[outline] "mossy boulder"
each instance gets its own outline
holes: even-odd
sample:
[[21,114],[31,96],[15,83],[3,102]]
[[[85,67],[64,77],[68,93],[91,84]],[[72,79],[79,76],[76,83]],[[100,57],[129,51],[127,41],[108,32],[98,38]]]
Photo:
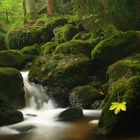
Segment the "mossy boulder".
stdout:
[[0,51],[3,50],[7,49],[6,48],[5,39],[5,34],[4,34],[0,32]]
[[17,50],[3,50],[5,51],[0,51],[0,67],[12,67],[16,68],[21,69],[26,65],[27,61],[27,59],[25,55],[23,55],[21,51]]
[[17,69],[11,68],[2,68],[1,66],[0,71],[0,99],[4,99],[7,103],[9,103],[11,107],[19,108],[24,106],[25,104],[24,92],[23,85],[23,81],[22,77],[20,73]]
[[60,28],[59,29],[56,34],[55,39],[55,41],[60,43],[68,41],[70,41],[77,32],[77,30],[72,24],[68,24]]
[[34,45],[35,43],[39,43],[40,39],[39,41],[39,34],[40,30],[37,28],[26,27],[22,27],[22,28],[13,29],[8,32],[6,36],[6,42],[8,49],[21,49],[26,46]]
[[71,105],[74,106],[78,106],[84,108],[90,108],[91,106],[95,101],[103,99],[103,97],[96,88],[93,87],[89,85],[83,85],[85,86],[80,86],[76,87],[73,89],[72,90],[70,93],[70,97],[69,97]]
[[20,111],[12,110],[5,110],[7,111],[3,111],[1,112],[0,110],[0,126],[8,125],[16,123],[23,121],[23,115]]
[[[37,59],[32,66],[29,73],[29,77],[30,81],[37,83],[44,84],[42,85],[47,85],[49,91],[49,95],[57,97],[57,95],[60,95],[61,98],[64,94],[67,96],[68,99],[68,91],[72,88],[76,86],[84,84],[88,82],[89,81],[89,77],[88,77],[91,73],[92,69],[92,65],[91,61],[88,57],[83,54],[75,54],[65,55],[67,54],[52,55],[48,54],[50,55],[45,55]],[[59,86],[59,90],[58,88]],[[61,94],[62,92],[62,96]]]
[[109,66],[108,70],[109,82],[117,81],[118,80],[122,78],[122,77],[125,78],[129,78],[133,76],[140,75],[140,54],[138,54],[140,53],[136,54],[130,57],[128,57],[118,61],[115,63]]
[[72,40],[66,43],[63,43],[57,46],[56,51],[55,49],[54,54],[61,54],[59,53],[68,54],[72,54],[83,53],[88,56],[90,57],[91,52],[93,48],[94,48],[97,43],[95,41],[94,43],[91,41],[76,40]]
[[[135,76],[128,79],[123,78],[119,80],[116,81],[110,88],[109,93],[106,98],[105,100],[105,104],[99,121],[98,130],[98,134],[106,135],[126,133],[125,132],[131,131],[131,132],[137,129],[139,130],[140,126],[140,119],[139,121],[140,115],[140,107],[139,109],[140,104],[139,99],[140,101],[140,76]],[[112,102],[118,102],[123,103],[121,102],[126,102],[126,111],[121,111],[116,115],[114,112],[114,110],[112,111],[109,110],[110,107]]]
[[76,35],[74,35],[72,39],[75,40],[86,40],[90,39],[91,34],[86,32],[81,32],[77,33]]
[[121,33],[117,35],[113,36],[102,41],[93,49],[91,54],[93,62],[95,65],[101,68],[106,67],[120,59],[128,56],[134,52],[139,51],[140,51],[140,33],[136,31],[130,31],[122,33]]
[[44,54],[42,55],[52,53],[55,51],[57,44],[58,43],[52,42],[48,42],[44,44],[41,48],[41,54]]
[[90,74],[92,67],[91,60],[86,56],[83,54],[78,54],[74,55],[74,54],[69,55],[59,54],[60,55],[56,55],[50,56],[52,55],[47,55],[42,57],[37,60],[36,61],[32,67],[29,74],[29,79],[32,81],[42,82],[45,84],[49,86],[57,86],[67,88],[71,88],[75,86],[86,82],[88,77],[86,77]]
[[40,37],[41,42],[47,42],[51,41],[51,39],[55,36],[54,33],[54,29],[61,26],[65,25],[67,22],[68,21],[64,18],[56,18],[58,19],[54,19],[48,23],[44,26],[40,28],[40,34],[39,39]]
[[74,121],[82,118],[83,117],[83,113],[82,108],[78,107],[71,107],[73,108],[69,108],[60,113],[58,117],[60,119],[58,120],[65,121]]
[[40,55],[41,47],[37,44],[35,44],[31,46],[27,46],[22,49],[21,48],[21,53],[27,58],[29,59],[27,60],[32,60],[38,56]]

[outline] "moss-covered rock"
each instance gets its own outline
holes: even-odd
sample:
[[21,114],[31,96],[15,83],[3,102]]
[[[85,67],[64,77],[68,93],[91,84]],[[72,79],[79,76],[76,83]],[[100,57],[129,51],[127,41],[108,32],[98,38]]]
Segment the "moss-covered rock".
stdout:
[[8,105],[9,103],[9,106],[17,108],[23,107],[25,104],[24,92],[23,85],[23,80],[21,75],[19,71],[13,68],[0,68],[0,99],[1,99],[5,100]]
[[6,43],[8,48],[11,49],[21,49],[26,46],[34,45],[35,43],[39,43],[39,34],[40,30],[37,28],[25,27],[20,28],[14,29],[8,32],[6,36]]
[[77,33],[76,35],[74,35],[72,39],[75,40],[88,40],[90,38],[91,34],[86,32],[81,32]]
[[23,115],[20,111],[10,110],[6,110],[8,111],[3,111],[1,112],[0,110],[0,126],[8,125],[20,122],[21,121],[23,121]]
[[51,39],[55,36],[54,33],[54,29],[60,26],[62,26],[66,24],[67,22],[68,21],[64,18],[58,18],[56,19],[55,19],[51,21],[44,26],[40,29],[40,34],[39,39],[40,37],[41,42],[47,42],[51,41]]
[[25,55],[26,58],[28,58],[28,60],[32,60],[38,56],[40,55],[41,48],[40,47],[38,44],[34,44],[33,46],[28,46],[24,47],[21,51],[22,54]]
[[61,54],[59,53],[68,54],[72,54],[83,53],[88,56],[90,57],[91,52],[93,48],[94,48],[97,43],[95,40],[95,42],[91,41],[74,40],[72,40],[66,43],[63,43],[57,46],[56,50],[55,50],[54,54]]
[[81,108],[79,107],[71,107],[73,108],[69,108],[60,113],[58,117],[60,119],[58,120],[65,121],[74,121],[78,119],[81,119],[83,116],[83,112]]
[[25,55],[23,55],[21,51],[17,50],[3,50],[5,51],[1,51],[0,54],[0,67],[12,67],[16,68],[21,69],[26,65],[27,61],[27,59]]
[[47,85],[48,89],[48,93],[51,97],[55,98],[58,102],[64,102],[68,104],[68,98],[69,94],[68,93],[70,89],[76,86],[80,85],[85,84],[89,81],[89,77],[88,77],[91,73],[92,69],[92,65],[91,61],[88,57],[83,54],[72,54],[68,55],[62,54],[56,55],[52,55],[48,54],[50,55],[45,55],[37,59],[32,66],[30,70],[29,77],[30,81],[32,81],[36,83],[41,83],[39,84]]
[[86,77],[90,74],[92,67],[91,60],[86,56],[83,54],[78,54],[74,55],[74,54],[69,55],[59,54],[57,55],[52,55],[54,56],[48,55],[46,55],[37,59],[31,69],[29,74],[29,78],[31,81],[42,82],[47,85],[50,86],[57,86],[65,88],[71,88],[77,85],[78,85],[82,84],[86,82],[88,77]]
[[[98,129],[98,133],[104,135],[122,133],[135,130],[139,127],[140,127],[140,119],[139,121],[140,115],[140,107],[139,109],[140,104],[139,99],[140,101],[140,76],[135,76],[128,79],[126,79],[124,78],[117,81],[112,85],[111,85],[108,96],[106,98],[104,107],[99,121]],[[126,102],[126,111],[120,111],[120,113],[116,115],[114,112],[114,110],[112,111],[109,110],[110,107],[112,102]]]
[[70,41],[77,32],[77,30],[73,25],[69,24],[66,25],[60,28],[59,29],[56,34],[55,38],[56,42],[62,43],[63,42]]
[[136,55],[123,59],[109,66],[108,70],[109,82],[111,82],[121,79],[122,77],[125,78],[129,78],[133,76],[139,75],[140,73],[140,54],[136,54]]
[[41,54],[44,54],[42,55],[52,53],[55,51],[57,44],[58,43],[52,42],[48,42],[42,46],[41,49]]
[[93,87],[89,85],[83,85],[85,86],[80,86],[76,87],[73,89],[72,90],[70,93],[70,97],[69,97],[71,105],[74,106],[79,106],[85,108],[90,108],[93,103],[98,100],[103,99],[103,97],[99,92],[98,90]]
[[4,34],[0,32],[0,51],[3,50],[7,49],[6,48],[5,39],[5,34]]
[[93,63],[97,66],[102,68],[107,66],[115,62],[120,59],[125,57],[133,53],[133,52],[140,51],[140,33],[135,31],[130,31],[122,33],[121,33],[117,35],[113,36],[102,41],[93,49],[91,54],[92,56]]
[[54,36],[53,30],[58,26],[61,25],[65,25],[63,24],[67,23],[66,19],[62,18],[58,18],[56,19],[51,21],[45,25],[41,26],[21,27],[23,28],[14,29],[8,32],[6,36],[6,42],[9,49],[21,49],[26,46],[30,46],[35,44],[36,43],[40,44],[40,43],[44,42],[51,41],[51,40]]

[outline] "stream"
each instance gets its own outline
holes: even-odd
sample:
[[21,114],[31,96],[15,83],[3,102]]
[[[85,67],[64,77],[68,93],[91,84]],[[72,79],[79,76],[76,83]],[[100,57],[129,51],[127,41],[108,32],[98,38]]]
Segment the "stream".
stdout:
[[[95,134],[98,123],[98,120],[100,116],[101,112],[101,110],[83,110],[84,116],[84,118],[80,120],[72,122],[66,122],[60,121],[58,120],[58,116],[62,111],[66,109],[67,108],[59,108],[58,105],[45,94],[46,90],[47,89],[39,85],[35,85],[34,83],[30,83],[28,80],[28,72],[24,71],[26,72],[21,72],[22,75],[24,80],[24,86],[26,94],[26,106],[25,108],[20,110],[24,115],[24,121],[16,124],[2,127],[0,127],[0,140],[112,140],[112,138],[102,137],[96,136]],[[120,138],[113,138],[113,140],[140,140],[140,136],[131,136],[127,135]]]

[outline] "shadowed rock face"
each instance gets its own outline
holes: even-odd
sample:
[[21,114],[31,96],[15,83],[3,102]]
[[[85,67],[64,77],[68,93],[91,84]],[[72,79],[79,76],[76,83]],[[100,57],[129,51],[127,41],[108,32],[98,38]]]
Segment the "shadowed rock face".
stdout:
[[[82,17],[93,14],[93,16],[92,16],[85,21],[83,21],[84,26],[88,29],[90,30],[99,25],[100,22],[102,24],[100,25],[107,23],[111,23],[115,25],[118,29],[125,30],[134,29],[139,30],[140,28],[140,23],[139,25],[140,18],[140,14],[139,16],[140,10],[139,12],[140,6],[140,1],[138,0],[132,0],[134,1],[126,0],[125,1],[119,0],[101,0],[103,1],[93,0],[95,1],[87,0],[86,2],[83,0],[77,0],[79,1],[75,2],[79,17],[82,19]],[[98,19],[101,20],[97,23],[96,24],[95,19]]]
[[25,103],[24,93],[23,84],[23,80],[21,76],[19,71],[13,68],[0,68],[0,126],[7,125],[19,122],[23,120],[23,116],[21,112],[14,110],[18,108],[24,107]]

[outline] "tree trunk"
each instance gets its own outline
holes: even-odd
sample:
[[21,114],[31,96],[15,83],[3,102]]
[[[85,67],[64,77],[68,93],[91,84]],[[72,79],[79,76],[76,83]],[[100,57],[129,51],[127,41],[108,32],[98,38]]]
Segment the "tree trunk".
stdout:
[[54,0],[48,0],[47,10],[49,18],[51,16],[53,16],[54,12]]
[[23,11],[24,17],[24,21],[22,22],[26,23],[27,21],[27,15],[26,4],[26,0],[22,0]]

